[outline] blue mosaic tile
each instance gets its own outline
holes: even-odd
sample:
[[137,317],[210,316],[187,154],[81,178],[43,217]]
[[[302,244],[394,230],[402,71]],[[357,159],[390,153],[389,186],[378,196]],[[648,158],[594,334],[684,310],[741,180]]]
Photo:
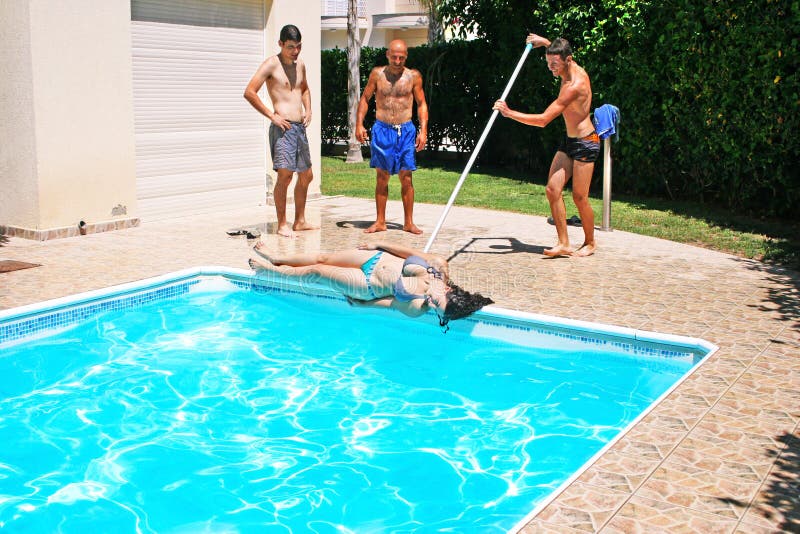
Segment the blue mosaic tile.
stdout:
[[[63,309],[40,312],[32,316],[0,323],[0,345],[51,330],[62,329],[88,320],[106,312],[138,308],[156,301],[171,300],[186,294],[203,278],[199,276],[178,283],[152,288],[146,288],[130,294],[103,297],[94,302],[77,304]],[[550,326],[526,325],[514,320],[500,321],[485,317],[477,318],[466,318],[465,323],[488,325],[507,330],[546,336],[584,344],[597,348],[613,349],[637,356],[684,359],[691,358],[696,361],[703,357],[700,351],[677,350],[673,347],[644,341],[627,340],[613,336],[591,335],[575,330]],[[236,288],[266,294],[284,294],[318,298],[331,301],[343,301],[345,297],[329,294],[311,294],[294,286],[282,285],[255,277],[242,278],[226,277]]]
[[691,359],[697,361],[703,357],[699,351],[683,350],[677,350],[666,345],[658,345],[650,342],[630,340],[630,342],[610,335],[606,336],[599,335],[593,336],[575,330],[573,331],[556,327],[544,327],[533,324],[529,326],[513,322],[501,322],[482,317],[480,318],[470,317],[465,320],[472,323],[480,323],[500,328],[553,337],[569,341],[577,342],[599,348],[614,349],[631,355],[675,359]]
[[0,345],[9,342],[50,330],[62,329],[83,322],[106,312],[138,308],[156,301],[171,300],[186,294],[193,285],[197,283],[200,279],[194,279],[188,281],[163,287],[148,289],[132,294],[116,297],[112,296],[104,297],[99,301],[88,304],[77,304],[66,308],[53,311],[44,311],[37,314],[32,317],[0,323]]

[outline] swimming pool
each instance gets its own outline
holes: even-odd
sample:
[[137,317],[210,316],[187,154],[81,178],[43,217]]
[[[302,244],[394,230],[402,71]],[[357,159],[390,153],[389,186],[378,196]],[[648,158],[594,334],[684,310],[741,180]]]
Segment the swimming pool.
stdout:
[[245,270],[198,268],[136,283],[0,313],[0,530],[11,532],[87,531],[207,532],[506,532],[543,503],[697,366],[715,347],[703,341],[575,322],[493,308],[453,324],[444,336],[432,320],[414,320],[372,310],[350,309],[341,297],[322,289],[254,278]]

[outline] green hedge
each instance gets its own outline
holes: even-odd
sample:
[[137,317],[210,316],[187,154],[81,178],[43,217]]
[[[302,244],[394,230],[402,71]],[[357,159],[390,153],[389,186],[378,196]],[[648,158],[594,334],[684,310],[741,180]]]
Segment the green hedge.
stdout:
[[[321,63],[322,78],[321,82],[322,104],[322,138],[324,143],[332,143],[348,139],[348,120],[347,97],[348,64],[345,50],[338,49],[322,50]],[[368,78],[370,70],[378,58],[382,58],[385,64],[385,49],[364,47],[361,51],[360,60],[360,75],[362,92]],[[365,124],[370,124],[374,119],[374,99],[370,103],[370,107]]]
[[[429,112],[428,149],[437,150],[445,144],[454,145],[459,151],[471,153],[492,113],[491,106],[502,92],[519,58],[510,63],[490,44],[484,41],[476,40],[416,47],[409,50],[408,66],[418,69],[422,75]],[[482,161],[497,159],[518,166],[536,165],[542,158],[551,158],[554,145],[561,134],[553,130],[542,130],[526,127],[501,118],[495,124],[481,154]],[[346,52],[339,49],[322,51],[322,110],[323,116],[322,135],[324,142],[331,143],[347,139]],[[548,70],[527,68],[518,78],[515,88],[544,83],[550,88],[533,102],[537,105],[546,105],[558,90]],[[362,91],[372,67],[386,64],[385,49],[364,47],[361,53],[361,75]],[[368,130],[374,120],[374,98],[365,123]],[[496,74],[486,72],[488,64],[498,65]],[[525,101],[509,97],[513,105],[526,106]],[[517,50],[520,54],[524,49],[523,45]]]
[[619,152],[627,172],[621,175],[619,185],[625,190],[715,201],[729,208],[765,215],[789,215],[800,198],[800,143],[798,136],[800,97],[798,29],[800,25],[800,3],[782,1],[730,2],[694,2],[673,0],[649,8],[644,16],[650,20],[649,31],[634,35],[630,46],[620,52],[619,80],[609,88],[610,97],[622,103],[627,110]]
[[[527,21],[517,20],[511,14],[531,9],[527,0],[508,0],[504,8],[489,12],[495,19],[482,39],[410,48],[408,65],[421,71],[430,110],[429,148],[436,149],[448,140],[465,152],[471,152],[491,114],[491,103],[500,96],[521,54],[527,25],[552,38],[561,34],[572,42],[577,62],[591,74],[595,106],[610,102],[621,109],[620,142],[613,145],[615,192],[700,200],[763,216],[791,215],[800,199],[800,138],[797,134],[800,111],[800,1],[761,0],[747,3],[671,0],[663,2],[575,1],[565,11],[558,2],[539,2]],[[544,129],[532,128],[498,117],[478,161],[528,170],[534,182],[544,182],[555,149],[564,131],[561,119]],[[329,50],[322,53],[323,138],[329,142],[347,138],[346,81],[346,58],[343,50]],[[559,82],[548,72],[541,48],[531,52],[507,100],[513,108],[540,113],[556,96]],[[362,88],[372,66],[386,64],[384,49],[362,48]],[[367,128],[374,117],[374,110],[369,110]],[[503,38],[494,38],[492,33],[503,32]]]

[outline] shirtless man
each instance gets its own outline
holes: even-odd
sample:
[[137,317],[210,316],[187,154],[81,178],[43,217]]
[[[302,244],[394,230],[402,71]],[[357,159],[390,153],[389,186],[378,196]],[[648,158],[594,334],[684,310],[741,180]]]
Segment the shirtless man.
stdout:
[[[304,61],[298,59],[301,49],[301,33],[295,25],[286,25],[281,30],[278,44],[281,52],[266,59],[257,70],[245,90],[244,97],[255,109],[271,121],[269,137],[274,169],[278,173],[273,192],[278,221],[277,233],[282,236],[295,237],[293,231],[311,230],[318,228],[305,221],[305,208],[309,184],[313,179],[310,150],[306,130],[311,121],[311,100]],[[298,177],[294,190],[295,218],[292,227],[287,223],[286,214],[287,191],[295,171]],[[265,82],[274,110],[267,109],[257,93]]]
[[[362,143],[367,141],[368,135],[363,123],[368,109],[369,100],[375,95],[376,101],[376,119],[371,132],[371,167],[376,168],[377,176],[375,194],[377,215],[376,220],[364,233],[386,232],[386,209],[389,179],[392,174],[398,174],[401,185],[401,195],[404,211],[404,230],[417,235],[423,232],[413,222],[414,189],[412,181],[412,171],[416,170],[415,151],[423,150],[427,141],[428,110],[423,89],[421,74],[417,70],[404,67],[407,56],[407,46],[403,40],[392,40],[386,54],[389,65],[376,67],[371,72],[357,108],[356,137]],[[411,120],[414,101],[416,102],[419,125],[419,134]]]
[[[546,191],[558,237],[558,243],[553,247],[544,251],[547,256],[589,256],[595,252],[596,246],[594,235],[594,214],[588,200],[589,190],[595,162],[599,155],[600,148],[599,139],[589,115],[592,97],[589,75],[574,61],[570,44],[564,39],[558,38],[551,43],[548,39],[531,33],[525,40],[536,48],[545,46],[548,67],[554,75],[561,78],[561,86],[557,99],[541,114],[526,114],[510,109],[504,101],[498,100],[492,107],[504,116],[528,125],[544,127],[561,114],[564,119],[567,137],[560,146],[551,164]],[[570,247],[567,229],[565,204],[562,195],[563,188],[571,177],[573,181],[573,200],[579,212],[585,237],[582,246],[573,251]]]

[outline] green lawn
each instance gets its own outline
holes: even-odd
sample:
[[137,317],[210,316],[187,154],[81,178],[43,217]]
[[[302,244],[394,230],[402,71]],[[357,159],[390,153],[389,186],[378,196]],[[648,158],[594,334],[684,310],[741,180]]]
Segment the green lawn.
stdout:
[[[796,269],[800,268],[800,222],[753,219],[697,203],[668,201],[659,199],[614,196],[612,207],[612,227],[617,229],[694,245],[735,254],[742,257],[782,264]],[[456,199],[456,205],[478,207],[545,216],[550,214],[544,191],[545,176],[533,178],[536,183],[527,182],[524,177],[499,169],[473,168]],[[326,195],[342,195],[361,198],[374,198],[375,176],[367,161],[357,164],[345,163],[343,157],[323,157],[322,164],[323,180],[322,193]],[[453,190],[463,169],[462,164],[445,165],[425,163],[413,174],[417,202],[445,204]],[[591,201],[595,211],[597,225],[601,223],[602,203],[601,171],[596,169]],[[390,187],[390,199],[399,200],[399,183],[394,179]],[[569,194],[565,194],[568,216],[577,213]]]

